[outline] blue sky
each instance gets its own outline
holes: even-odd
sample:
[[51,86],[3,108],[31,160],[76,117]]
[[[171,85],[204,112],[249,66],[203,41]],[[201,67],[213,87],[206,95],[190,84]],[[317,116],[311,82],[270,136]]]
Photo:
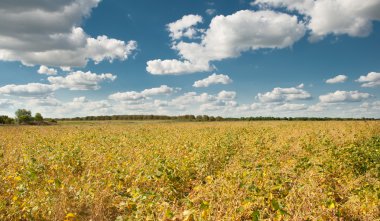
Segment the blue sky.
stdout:
[[0,4],[0,51],[0,113],[12,116],[17,108],[26,108],[49,117],[66,117],[96,115],[131,114],[165,114],[169,115],[200,114],[227,116],[299,116],[340,117],[380,117],[380,0],[370,0],[363,2],[348,0],[258,0],[189,1],[169,0],[158,1],[74,0],[63,0],[56,2],[37,1],[5,1]]

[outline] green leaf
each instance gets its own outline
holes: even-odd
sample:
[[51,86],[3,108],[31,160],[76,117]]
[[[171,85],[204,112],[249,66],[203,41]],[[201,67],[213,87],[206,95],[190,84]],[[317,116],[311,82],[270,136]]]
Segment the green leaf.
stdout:
[[259,211],[255,210],[257,211],[252,212],[251,217],[252,217],[252,221],[259,221],[260,215]]

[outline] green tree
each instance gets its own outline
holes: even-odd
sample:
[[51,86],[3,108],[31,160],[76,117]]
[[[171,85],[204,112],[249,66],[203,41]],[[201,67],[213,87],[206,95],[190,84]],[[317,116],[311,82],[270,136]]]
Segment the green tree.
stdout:
[[39,122],[43,122],[44,119],[43,118],[41,114],[40,113],[36,113],[34,119],[35,121]]
[[13,124],[14,122],[14,120],[13,119],[8,117],[8,116],[3,115],[1,116],[0,117],[0,124]]
[[28,123],[32,121],[33,119],[31,112],[31,111],[24,109],[18,109],[15,113],[17,121],[19,124]]

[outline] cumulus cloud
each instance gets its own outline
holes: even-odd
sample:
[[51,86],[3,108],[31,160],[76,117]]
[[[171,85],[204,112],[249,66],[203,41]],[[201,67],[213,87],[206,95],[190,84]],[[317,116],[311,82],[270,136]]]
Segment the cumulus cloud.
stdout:
[[200,113],[207,111],[226,111],[239,107],[238,103],[234,100],[236,97],[236,91],[225,91],[223,90],[216,94],[201,93],[199,94],[195,92],[188,92],[171,100],[167,105],[174,107],[180,107],[184,110],[191,109],[193,114],[201,111]]
[[99,0],[63,0],[57,1],[36,0],[32,1],[1,1],[0,6],[0,20],[2,21],[0,25],[0,60],[7,61],[19,61],[26,65],[41,65],[57,67],[63,66],[72,67],[84,67],[90,59],[97,63],[106,60],[111,61],[115,59],[125,60],[136,49],[137,45],[135,41],[126,42],[104,36],[93,38],[87,35],[81,27],[79,26],[84,18],[90,15],[92,9],[98,6]]
[[27,102],[29,106],[34,107],[50,107],[61,106],[62,104],[63,103],[54,97],[50,96],[47,97],[42,97],[29,99]]
[[297,87],[285,88],[275,87],[272,91],[264,93],[259,93],[256,97],[258,100],[264,103],[278,102],[282,102],[298,100],[304,100],[312,98],[311,94],[308,92],[302,89]]
[[73,98],[73,103],[84,103],[88,102],[87,98],[83,96],[81,97],[77,97]]
[[200,107],[199,107],[201,111],[213,111],[220,110],[225,106],[220,105],[217,103],[208,103],[200,105]]
[[178,60],[174,59],[170,60],[165,60],[158,59],[154,60],[151,60],[147,62],[147,66],[146,70],[150,73],[154,75],[179,75],[192,73],[197,72],[211,71],[214,68],[210,67],[210,66],[208,62],[201,61],[201,62],[194,63],[187,60],[183,61]]
[[134,91],[130,91],[126,92],[118,92],[110,95],[109,98],[109,99],[117,101],[121,101],[136,100],[144,99],[145,97],[142,93]]
[[57,114],[64,116],[72,116],[74,113],[76,117],[77,116],[99,115],[108,114],[111,112],[112,106],[107,100],[90,101],[85,97],[84,97],[76,97],[70,102],[69,102],[62,104],[66,108],[60,108],[56,110]]
[[166,94],[170,94],[180,89],[176,88],[173,88],[169,87],[166,85],[161,85],[160,87],[156,88],[152,88],[143,90],[141,93],[142,94],[145,96],[152,96]]
[[155,60],[147,62],[147,71],[153,74],[177,74],[192,73],[212,70],[213,68],[210,64],[211,61],[217,61],[229,58],[239,57],[242,52],[252,50],[256,50],[264,48],[275,49],[280,49],[289,47],[305,35],[305,28],[303,23],[298,21],[297,17],[282,13],[270,11],[258,11],[242,10],[228,16],[219,15],[213,18],[208,28],[201,37],[201,42],[185,42],[181,41],[177,42],[172,46],[178,53],[182,60]]
[[324,95],[319,96],[319,98],[320,102],[325,103],[331,103],[350,102],[358,102],[362,101],[371,97],[371,95],[367,93],[363,93],[358,91],[339,91],[338,89],[338,91]]
[[123,41],[115,39],[110,39],[104,35],[102,36],[98,36],[96,39],[92,38],[87,38],[87,46],[86,50],[88,58],[89,58],[95,61],[96,64],[104,60],[108,60],[112,62],[115,59],[125,60],[137,47],[137,41],[129,41],[127,44]]
[[27,97],[31,97],[46,96],[50,94],[58,88],[52,85],[37,83],[28,83],[30,84],[21,85],[17,85],[13,84],[7,85],[0,87],[0,94]]
[[357,108],[352,109],[350,110],[359,113],[357,114],[363,115],[363,113],[368,114],[366,115],[371,115],[375,117],[377,117],[378,114],[380,109],[380,101],[375,101],[373,102],[364,102]]
[[217,99],[220,100],[228,100],[235,99],[236,97],[236,92],[234,91],[228,91],[222,90],[224,91],[220,91],[217,96]]
[[181,89],[179,88],[173,88],[169,87],[166,85],[161,85],[160,87],[154,88],[146,89],[140,92],[133,91],[123,92],[119,92],[109,95],[109,99],[117,101],[133,101],[145,99],[152,96],[163,95],[167,95],[175,92]]
[[204,93],[198,94],[195,92],[188,92],[184,94],[175,98],[171,101],[172,104],[177,105],[187,105],[197,103],[202,103],[206,102],[215,101],[216,99],[216,97],[207,93]]
[[48,81],[53,85],[58,88],[66,88],[70,90],[96,90],[100,88],[100,83],[107,80],[112,81],[116,80],[116,76],[109,73],[101,74],[91,73],[93,72],[87,71],[89,72],[75,71],[77,72],[72,72],[68,74],[68,75],[64,77],[60,76],[54,77],[48,77]]
[[62,66],[60,67],[62,71],[68,72],[72,71],[71,67],[66,66]]
[[169,106],[169,102],[168,101],[160,100],[156,100],[158,99],[154,100],[154,105],[158,107],[165,107]]
[[[256,11],[242,10],[228,16],[219,15],[213,18],[202,42],[203,49],[197,53],[204,51],[208,52],[206,56],[213,60],[221,60],[227,58],[239,56],[241,52],[263,48],[285,48],[291,46],[303,36],[305,32],[303,24],[298,22],[297,17],[271,11]],[[180,49],[180,54],[186,57],[194,59],[196,54],[187,54],[191,52],[185,49],[192,49],[192,44],[183,43],[177,47]]]
[[[69,101],[65,101],[59,100],[53,96],[49,96],[43,97],[37,97],[19,98],[18,100],[14,100],[12,105],[12,109],[17,109],[21,108],[30,109],[34,112],[38,112],[47,117],[78,117],[85,116],[108,115],[113,114],[113,106],[106,100],[97,100],[93,101],[88,99],[85,97],[76,97]],[[12,112],[6,113],[9,115],[14,111],[10,111]]]
[[57,74],[57,70],[53,68],[48,68],[47,66],[41,65],[37,72],[40,74],[51,75],[55,75]]
[[338,75],[334,77],[327,80],[326,79],[326,83],[330,84],[343,83],[348,79],[348,77],[344,75]]
[[214,84],[228,84],[232,83],[232,81],[228,75],[221,74],[217,74],[215,73],[211,75],[204,79],[200,80],[194,82],[193,87],[207,87]]
[[380,1],[376,0],[359,1],[355,0],[257,0],[251,3],[254,5],[259,5],[264,8],[273,7],[284,7],[291,11],[296,11],[306,16],[307,18],[307,26],[311,31],[311,40],[318,40],[329,34],[339,35],[342,34],[346,34],[353,37],[363,37],[367,36],[372,32],[372,22],[380,20]]
[[206,103],[210,102],[223,101],[232,100],[236,98],[236,92],[232,91],[223,91],[225,90],[221,91],[217,94],[216,95],[212,95],[207,93],[201,93],[199,94],[195,92],[189,92],[185,93],[182,95],[175,98],[171,101],[172,104],[177,105],[186,105],[198,103]]
[[195,27],[198,23],[202,23],[203,22],[203,18],[202,17],[198,15],[194,15],[190,14],[191,15],[186,15],[184,16],[180,19],[174,22],[167,25],[168,30],[170,33],[170,37],[174,40],[176,40],[185,37],[192,39],[193,38],[197,35],[198,31]]
[[314,112],[321,112],[325,110],[326,110],[326,109],[329,104],[327,103],[323,103],[319,102],[319,103],[314,104],[308,107],[308,110]]
[[362,83],[361,87],[375,87],[380,86],[380,73],[373,72],[371,72],[366,75],[367,76],[360,76],[360,78],[356,81]]

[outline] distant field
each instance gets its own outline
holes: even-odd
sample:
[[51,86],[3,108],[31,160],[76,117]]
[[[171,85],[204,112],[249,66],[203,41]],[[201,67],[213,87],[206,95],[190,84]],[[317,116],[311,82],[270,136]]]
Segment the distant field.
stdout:
[[0,220],[216,220],[380,220],[380,121],[336,122],[216,122],[211,123],[147,122],[109,122],[64,122],[54,126],[20,126],[0,127]]

